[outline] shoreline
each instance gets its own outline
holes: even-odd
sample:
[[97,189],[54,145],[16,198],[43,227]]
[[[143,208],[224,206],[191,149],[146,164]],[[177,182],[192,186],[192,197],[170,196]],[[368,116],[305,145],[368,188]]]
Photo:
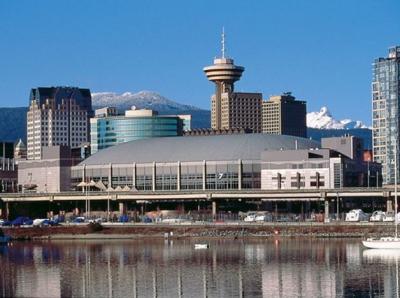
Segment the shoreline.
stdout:
[[380,223],[358,223],[354,224],[342,223],[278,223],[256,224],[232,224],[208,223],[206,224],[170,224],[166,225],[154,224],[104,224],[96,229],[92,226],[86,224],[72,225],[64,225],[49,227],[2,227],[4,234],[10,236],[12,240],[67,240],[71,239],[84,240],[92,240],[141,239],[167,239],[172,240],[179,239],[202,238],[228,238],[239,239],[250,238],[291,237],[322,238],[363,238],[387,235],[392,235],[394,231],[394,224]]

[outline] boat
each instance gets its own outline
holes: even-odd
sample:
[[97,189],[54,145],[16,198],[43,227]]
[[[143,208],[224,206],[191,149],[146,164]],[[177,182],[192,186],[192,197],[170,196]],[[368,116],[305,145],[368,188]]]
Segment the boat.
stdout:
[[[395,233],[394,237],[369,238],[366,240],[362,241],[362,243],[366,248],[373,249],[400,249],[400,239],[398,236],[398,216],[394,216]],[[395,201],[395,208],[394,214],[397,214],[398,209],[397,206],[397,145],[396,143],[395,150],[395,159],[394,157],[395,166],[394,164],[395,170],[395,179],[394,183],[395,183],[394,189],[395,195],[394,201]]]
[[197,249],[207,249],[209,248],[209,244],[195,244],[194,248]]
[[396,237],[382,237],[380,238],[369,238],[366,240],[362,241],[363,245],[367,248],[374,249],[381,249],[379,248],[386,249],[400,249],[400,238]]

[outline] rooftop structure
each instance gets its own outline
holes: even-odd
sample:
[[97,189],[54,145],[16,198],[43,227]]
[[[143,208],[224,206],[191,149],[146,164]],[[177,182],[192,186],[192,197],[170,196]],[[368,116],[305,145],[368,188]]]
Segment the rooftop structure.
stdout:
[[148,109],[137,109],[133,106],[131,110],[126,110],[124,115],[118,115],[115,108],[106,107],[95,111],[96,118],[90,119],[91,129],[90,135],[91,139],[91,153],[93,154],[101,150],[118,144],[125,143],[130,141],[148,138],[174,136],[181,136],[185,130],[190,130],[191,124],[191,115],[160,115],[155,111]]
[[23,139],[19,139],[16,145],[15,144],[14,153],[14,159],[18,160],[21,159],[26,159],[27,157],[27,150],[26,146],[22,140]]
[[290,136],[261,134],[233,134],[231,135],[189,136],[182,138],[173,137],[157,138],[153,138],[129,142],[110,148],[102,150],[82,162],[82,164],[88,165],[109,164],[131,164],[135,162],[166,162],[216,160],[214,161],[235,160],[260,160],[260,155],[263,150],[286,150],[298,148],[315,148],[321,146],[317,142],[307,139]]

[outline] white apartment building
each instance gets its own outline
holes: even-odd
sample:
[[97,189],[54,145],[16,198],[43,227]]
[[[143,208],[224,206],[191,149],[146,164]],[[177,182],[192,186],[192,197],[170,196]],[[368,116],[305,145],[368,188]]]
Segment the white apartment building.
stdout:
[[73,149],[81,146],[81,144],[89,142],[90,135],[89,120],[92,115],[91,93],[89,89],[83,89],[75,87],[39,87],[31,90],[30,99],[30,104],[27,116],[27,159],[41,159],[42,155],[42,147],[48,147],[60,145],[68,146]]

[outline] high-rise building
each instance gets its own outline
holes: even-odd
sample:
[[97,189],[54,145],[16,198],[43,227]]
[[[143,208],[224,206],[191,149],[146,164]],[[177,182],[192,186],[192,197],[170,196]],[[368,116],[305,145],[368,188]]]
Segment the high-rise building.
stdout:
[[400,115],[399,111],[400,91],[400,46],[389,48],[389,54],[387,58],[376,58],[373,65],[372,94],[372,112],[373,134],[373,160],[382,164],[383,184],[393,184],[395,176],[395,154],[397,146],[397,159],[399,162],[399,121]]
[[244,70],[244,67],[235,65],[233,59],[225,57],[225,35],[223,31],[222,36],[222,57],[214,59],[214,64],[203,69],[207,77],[210,81],[215,83],[215,93],[211,99],[211,128],[216,130],[237,128],[250,129],[254,132],[261,132],[261,121],[262,97],[262,93],[238,93],[234,92],[234,83],[239,80]]
[[90,133],[91,139],[91,154],[95,153],[100,150],[122,143],[145,138],[173,136],[182,136],[184,131],[191,129],[191,115],[160,115],[155,111],[147,109],[138,109],[134,108],[125,112],[125,115],[118,115],[116,109],[107,107],[95,111],[95,117],[90,119],[91,129]]
[[84,89],[76,87],[40,87],[31,89],[30,98],[30,103],[27,115],[27,159],[41,159],[42,152],[42,148],[60,145],[67,146],[72,149],[79,148],[82,143],[89,142],[89,120],[93,113],[92,109],[91,94],[89,89]]
[[297,100],[292,96],[290,92],[287,92],[282,95],[276,96],[271,96],[268,101],[263,101],[262,114],[262,133],[285,135],[291,135],[301,137],[307,137],[306,116],[306,102]]

